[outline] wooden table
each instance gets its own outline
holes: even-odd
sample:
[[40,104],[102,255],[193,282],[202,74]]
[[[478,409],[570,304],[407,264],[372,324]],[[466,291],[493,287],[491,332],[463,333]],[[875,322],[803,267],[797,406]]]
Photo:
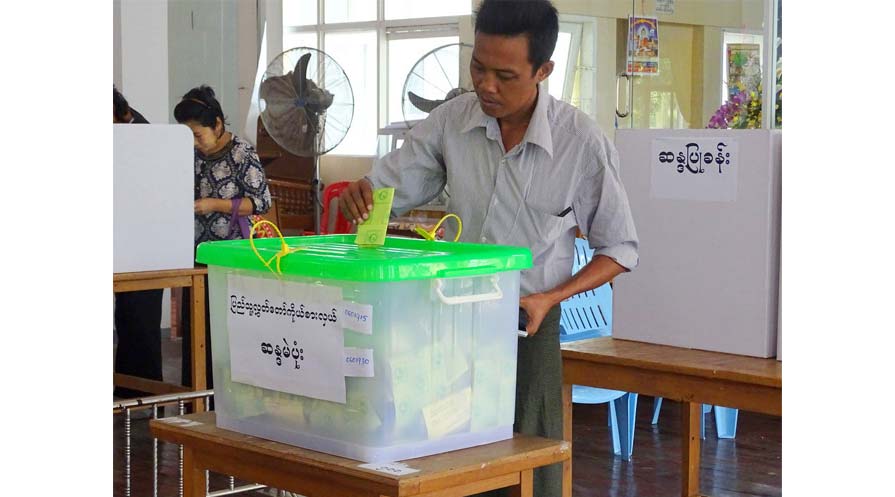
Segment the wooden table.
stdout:
[[[122,273],[113,273],[113,289],[114,293],[156,289],[192,287],[191,300],[191,341],[192,359],[191,370],[192,388],[118,373],[114,373],[114,385],[155,394],[165,394],[189,391],[206,390],[205,313],[205,277],[208,269],[202,268]],[[198,400],[194,405],[199,406]]]
[[[563,368],[564,438],[571,441],[572,423],[571,389],[573,384],[633,392],[662,397],[682,402],[683,409],[682,422],[682,495],[688,497],[699,496],[700,420],[702,415],[700,403],[711,404],[779,416],[782,414],[782,364],[775,359],[763,359],[601,337],[562,344]],[[571,496],[571,462],[564,464],[564,496]]]
[[276,488],[316,497],[393,497],[414,496],[437,497],[459,497],[510,486],[513,497],[532,497],[533,468],[570,460],[571,445],[567,442],[516,434],[512,439],[463,450],[403,461],[404,465],[420,471],[401,476],[359,467],[361,462],[246,435],[215,427],[215,412],[205,412],[179,417],[171,417],[150,421],[150,430],[155,438],[183,445],[184,497],[203,497],[206,489],[205,469]]

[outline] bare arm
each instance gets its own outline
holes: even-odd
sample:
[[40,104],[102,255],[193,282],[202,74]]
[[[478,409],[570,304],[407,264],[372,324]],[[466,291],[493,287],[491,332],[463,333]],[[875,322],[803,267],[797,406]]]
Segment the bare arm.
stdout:
[[[205,198],[195,200],[194,205],[195,214],[207,214],[213,212],[218,212],[230,214],[232,210],[231,200],[227,199]],[[241,216],[247,216],[254,213],[254,206],[252,202],[249,198],[242,198],[239,206],[238,213]]]
[[628,270],[608,256],[597,255],[570,279],[547,292],[528,295],[520,299],[520,306],[529,314],[529,321],[526,330],[531,336],[537,332],[547,313],[551,308],[566,299],[576,294],[597,288],[610,281],[620,274]]
[[393,214],[400,215],[433,199],[443,190],[446,182],[446,169],[444,163],[442,138],[444,134],[447,106],[443,105],[437,108],[423,121],[414,126],[406,136],[402,147],[389,153],[375,161],[369,176],[353,183],[340,194],[339,203],[343,216],[355,223],[359,223],[366,219],[372,206],[372,192],[375,188],[394,187],[395,193],[392,209]]

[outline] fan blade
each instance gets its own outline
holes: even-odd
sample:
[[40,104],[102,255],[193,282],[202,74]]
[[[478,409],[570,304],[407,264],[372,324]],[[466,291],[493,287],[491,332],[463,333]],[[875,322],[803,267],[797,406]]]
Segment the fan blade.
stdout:
[[300,156],[309,157],[315,154],[314,142],[316,135],[316,117],[305,108],[296,106],[293,100],[273,99],[268,101],[266,108],[261,114],[264,125],[271,137],[282,147],[291,153]]
[[312,53],[307,53],[302,56],[299,59],[292,74],[293,83],[299,98],[305,98],[308,88],[307,75],[307,71],[311,54]]
[[263,80],[259,88],[259,97],[269,102],[273,101],[294,102],[297,96],[295,88],[288,74],[283,76],[277,76],[269,77]]
[[445,100],[431,100],[423,98],[419,96],[412,92],[408,92],[408,97],[411,103],[418,109],[423,112],[429,113],[435,108],[445,102]]

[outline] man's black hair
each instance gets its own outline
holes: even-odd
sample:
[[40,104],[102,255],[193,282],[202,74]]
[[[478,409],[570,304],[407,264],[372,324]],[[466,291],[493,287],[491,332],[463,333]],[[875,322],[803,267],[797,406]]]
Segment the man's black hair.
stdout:
[[117,89],[113,84],[113,113],[118,122],[126,122],[126,116],[130,110],[129,104],[125,98]]
[[225,116],[212,88],[206,85],[202,85],[187,92],[179,103],[174,107],[174,116],[177,122],[182,124],[190,121],[194,121],[205,127],[214,128],[216,125],[216,119],[220,117],[222,124],[226,123]]
[[526,35],[529,41],[528,58],[533,67],[533,73],[549,60],[555,48],[559,29],[558,12],[549,0],[484,0],[480,3],[475,20],[475,31],[493,35],[516,36],[522,34]]

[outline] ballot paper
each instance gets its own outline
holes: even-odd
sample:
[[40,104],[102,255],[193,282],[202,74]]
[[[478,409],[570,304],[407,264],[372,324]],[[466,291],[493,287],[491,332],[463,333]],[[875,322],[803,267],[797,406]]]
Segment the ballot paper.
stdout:
[[369,212],[368,217],[365,221],[358,225],[357,234],[355,241],[356,245],[373,247],[384,245],[390,214],[394,196],[394,188],[381,188],[373,191],[373,209]]

